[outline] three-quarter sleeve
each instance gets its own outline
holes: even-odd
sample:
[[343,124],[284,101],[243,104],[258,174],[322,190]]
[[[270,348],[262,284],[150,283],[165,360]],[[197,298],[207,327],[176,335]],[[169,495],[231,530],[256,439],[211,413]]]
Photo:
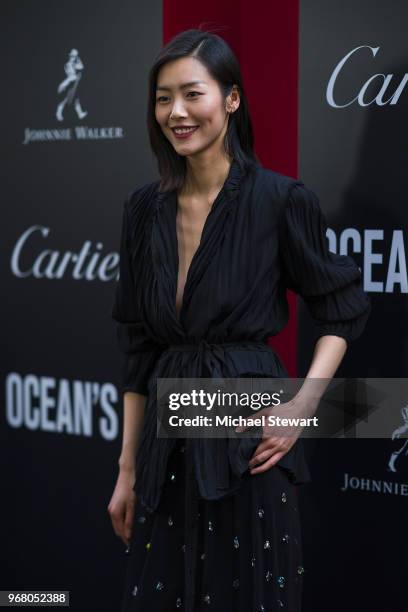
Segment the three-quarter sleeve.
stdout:
[[[136,244],[136,249],[131,248],[131,241],[129,227],[129,206],[131,202],[133,207],[140,206],[140,190],[129,195],[124,204],[123,210],[120,243],[119,279],[117,284],[111,316],[116,322],[116,331],[119,348],[124,357],[121,378],[121,392],[132,391],[144,395],[148,395],[148,380],[156,361],[160,354],[162,348],[148,335],[141,311],[140,304],[141,292],[143,288],[139,278],[135,278],[136,269],[134,257],[135,250],[139,261],[137,268],[140,273],[140,265],[149,265],[149,263],[140,261],[141,257],[140,248]],[[131,215],[141,226],[144,215],[137,210]],[[136,227],[136,236],[132,233],[132,239],[141,242],[142,227]]]
[[371,302],[369,296],[363,291],[361,270],[350,256],[336,254],[329,251],[326,233],[327,224],[316,194],[300,181],[291,186],[283,211],[281,231],[281,250],[283,266],[283,276],[286,287],[300,295],[304,300],[316,324],[316,340],[323,335],[334,335],[342,337],[349,343],[359,337],[364,329],[371,310]]

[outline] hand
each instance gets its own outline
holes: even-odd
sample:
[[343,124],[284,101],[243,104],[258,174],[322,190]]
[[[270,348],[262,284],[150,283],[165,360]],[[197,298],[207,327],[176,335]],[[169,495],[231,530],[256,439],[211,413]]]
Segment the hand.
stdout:
[[408,428],[406,425],[402,425],[393,432],[391,438],[393,440],[400,438],[402,434],[404,434],[408,429]]
[[132,533],[133,522],[136,502],[136,496],[133,488],[135,481],[135,470],[129,469],[125,470],[121,468],[113,494],[107,509],[110,516],[115,534],[121,539],[126,546],[129,546]]
[[[303,427],[299,425],[290,425],[286,426],[272,425],[268,425],[268,416],[284,418],[301,418],[305,416],[305,405],[294,398],[287,402],[274,407],[268,407],[264,409],[256,411],[255,417],[265,415],[266,423],[263,429],[262,441],[258,446],[249,462],[250,472],[252,475],[266,471],[276,464],[292,447],[301,434]],[[235,429],[236,432],[241,432],[246,430],[247,426],[242,426]],[[314,409],[309,402],[307,413],[310,413]]]

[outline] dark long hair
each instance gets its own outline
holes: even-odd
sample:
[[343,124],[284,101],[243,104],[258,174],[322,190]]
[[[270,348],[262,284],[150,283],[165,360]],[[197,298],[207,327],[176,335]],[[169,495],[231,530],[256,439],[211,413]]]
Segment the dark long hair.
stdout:
[[235,159],[243,170],[259,164],[253,149],[254,142],[252,125],[249,112],[247,99],[244,91],[240,67],[238,62],[232,50],[223,38],[213,33],[196,29],[191,29],[179,33],[161,50],[149,72],[149,85],[147,119],[148,130],[151,147],[158,162],[158,167],[161,178],[159,190],[162,191],[181,188],[184,182],[186,174],[186,158],[177,154],[173,147],[164,134],[155,117],[156,93],[157,79],[159,71],[164,64],[170,61],[184,57],[192,56],[202,62],[212,76],[218,83],[224,99],[231,91],[234,84],[238,87],[240,95],[240,104],[237,110],[230,114],[228,126],[224,141],[224,146],[226,154]]

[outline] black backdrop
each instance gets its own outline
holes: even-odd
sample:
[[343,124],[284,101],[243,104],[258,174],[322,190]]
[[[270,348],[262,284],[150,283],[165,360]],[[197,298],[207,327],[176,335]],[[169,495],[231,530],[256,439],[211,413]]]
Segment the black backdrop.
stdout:
[[[408,101],[406,89],[390,103],[407,71],[408,43],[400,24],[407,22],[408,8],[404,2],[378,3],[361,0],[355,3],[316,0],[301,3],[299,107],[300,111],[299,173],[304,182],[317,193],[327,217],[331,250],[352,255],[363,271],[364,286],[372,301],[372,313],[364,334],[350,348],[337,374],[346,377],[394,378],[408,376],[408,337],[404,323],[407,319],[406,232],[408,219],[405,190],[407,158],[405,131]],[[306,550],[310,571],[305,594],[306,610],[367,611],[389,610],[394,612],[406,610],[404,587],[407,564],[405,559],[407,496],[373,491],[372,482],[407,484],[408,458],[401,455],[395,463],[396,473],[388,470],[390,455],[402,445],[390,439],[372,440],[323,440],[309,445],[314,483],[303,490]],[[305,375],[311,356],[308,314],[300,302],[299,375]],[[392,241],[398,245],[398,266],[392,263]],[[392,75],[383,97],[375,100],[388,75]],[[353,479],[354,489],[343,490],[346,474]],[[392,430],[402,424],[401,415],[397,412]],[[361,99],[353,101],[368,81],[367,89]]]
[[[147,70],[162,43],[162,2],[139,3],[128,0],[119,2],[39,1],[2,2],[5,87],[1,95],[4,104],[2,134],[4,180],[2,238],[2,303],[6,352],[2,351],[3,392],[2,433],[1,589],[62,589],[71,591],[71,607],[76,610],[118,610],[121,593],[125,558],[123,545],[114,534],[106,508],[113,490],[120,448],[121,410],[118,393],[120,363],[110,314],[117,274],[118,246],[123,202],[130,189],[156,177],[145,128]],[[67,75],[64,69],[72,49],[76,49],[83,64],[82,76],[71,102],[63,111],[63,121],[57,120],[56,111],[68,91],[56,92]],[[57,270],[67,253],[81,254],[83,262],[71,260],[59,278]],[[79,126],[90,128],[84,140],[74,130]],[[76,97],[87,116],[80,118],[75,108]],[[24,144],[27,128],[38,140]],[[51,266],[53,254],[45,251],[58,251],[57,265]],[[96,267],[91,265],[94,254],[99,254]],[[62,140],[69,132],[71,140]]]

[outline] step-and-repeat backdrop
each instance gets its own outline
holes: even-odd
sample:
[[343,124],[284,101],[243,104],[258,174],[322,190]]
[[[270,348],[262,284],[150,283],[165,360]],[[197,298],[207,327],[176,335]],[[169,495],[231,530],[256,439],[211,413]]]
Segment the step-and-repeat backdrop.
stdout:
[[121,363],[110,313],[118,274],[120,226],[123,204],[128,192],[143,182],[156,179],[155,165],[149,147],[145,124],[148,69],[162,43],[162,8],[160,0],[141,3],[125,0],[118,2],[45,1],[41,2],[8,2],[8,25],[2,29],[3,43],[7,43],[7,59],[4,63],[7,86],[2,96],[10,105],[3,114],[2,141],[7,184],[3,191],[2,254],[3,271],[2,292],[4,336],[2,397],[1,540],[0,589],[62,589],[71,591],[71,607],[76,610],[118,610],[125,565],[124,546],[113,532],[107,508],[116,478],[121,434],[122,405],[118,389]]
[[[364,334],[352,345],[337,375],[348,377],[408,377],[408,336],[405,323],[408,314],[406,248],[407,211],[405,182],[407,159],[405,139],[407,99],[408,42],[400,26],[408,17],[408,8],[404,2],[378,3],[361,0],[355,3],[319,0],[301,3],[300,21],[299,132],[299,175],[318,194],[328,222],[328,240],[332,251],[353,256],[363,272],[364,286],[372,301],[372,313]],[[407,538],[405,531],[408,495],[408,459],[403,439],[391,439],[392,432],[407,425],[408,396],[390,423],[390,437],[376,440],[326,440],[315,443],[311,465],[315,482],[304,493],[307,510],[305,514],[305,541],[311,575],[306,583],[306,610],[370,611],[407,609],[403,587],[406,564],[404,549]],[[300,376],[304,373],[312,355],[308,332],[308,314],[300,302]]]
[[[73,610],[118,610],[125,563],[124,547],[114,534],[106,510],[116,478],[121,432],[120,361],[110,314],[118,271],[118,247],[123,200],[131,189],[157,177],[145,129],[147,72],[162,42],[162,1],[106,3],[44,0],[40,2],[6,2],[2,8],[8,24],[1,34],[7,49],[2,134],[4,175],[2,241],[3,323],[1,441],[2,458],[1,563],[0,589],[70,589]],[[332,251],[352,254],[363,270],[365,288],[372,298],[373,312],[364,337],[356,341],[338,372],[338,376],[407,377],[405,228],[408,214],[405,207],[406,39],[403,26],[408,10],[402,1],[374,6],[367,0],[350,3],[320,0],[300,6],[299,126],[299,177],[318,194],[329,223],[328,238]],[[406,479],[408,461],[398,441],[326,440],[307,445],[314,482],[303,490],[306,581],[305,611],[404,610]],[[303,375],[311,358],[308,313],[299,305],[299,375]],[[397,427],[408,418],[402,410]]]

